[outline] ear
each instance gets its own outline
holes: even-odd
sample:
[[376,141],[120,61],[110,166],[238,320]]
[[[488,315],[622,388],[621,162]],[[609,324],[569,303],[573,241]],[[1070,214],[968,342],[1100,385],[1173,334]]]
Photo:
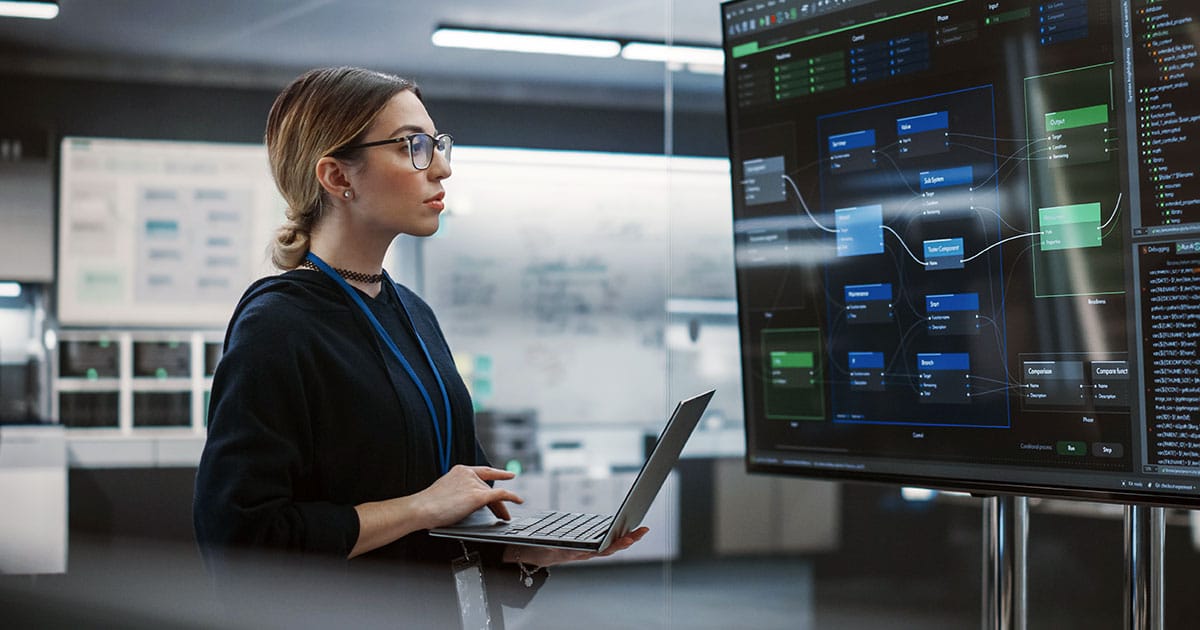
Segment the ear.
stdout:
[[351,187],[347,165],[332,157],[327,156],[320,158],[315,167],[315,174],[323,189],[334,198],[340,198],[343,191]]

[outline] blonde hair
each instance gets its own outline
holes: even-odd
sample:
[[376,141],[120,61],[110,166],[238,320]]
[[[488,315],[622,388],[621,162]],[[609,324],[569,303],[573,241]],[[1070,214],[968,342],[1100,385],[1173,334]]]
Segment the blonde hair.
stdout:
[[[299,266],[309,249],[310,234],[321,219],[328,204],[327,194],[316,177],[316,164],[322,158],[338,152],[340,148],[358,142],[393,96],[404,90],[411,91],[420,99],[420,91],[414,82],[393,75],[352,67],[312,69],[297,78],[280,93],[272,106],[267,122],[265,138],[273,178],[287,205],[286,220],[277,230],[270,252],[273,264],[282,271]],[[353,163],[359,155],[356,151],[342,151],[337,158]]]

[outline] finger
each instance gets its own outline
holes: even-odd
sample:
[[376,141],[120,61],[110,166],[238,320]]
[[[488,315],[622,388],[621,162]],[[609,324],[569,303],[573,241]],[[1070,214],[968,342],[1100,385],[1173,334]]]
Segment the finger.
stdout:
[[492,488],[487,492],[486,496],[488,504],[494,503],[498,503],[502,501],[507,501],[519,504],[523,504],[523,500],[520,496],[509,490],[501,488]]
[[494,502],[487,505],[491,512],[498,518],[505,521],[512,520],[508,509],[505,503],[501,502]]
[[608,547],[597,553],[597,557],[606,557],[623,550],[629,547],[633,543],[627,542],[625,538],[621,538],[613,541]]
[[618,539],[614,540],[612,544],[599,555],[606,556],[621,551],[630,547],[637,542],[640,541],[649,530],[647,527],[642,527],[633,531]]
[[584,551],[562,550],[561,562],[573,562],[586,560],[596,556],[597,555],[593,552]]
[[609,549],[610,553],[627,549],[633,545],[637,541],[629,537],[624,537],[619,539],[612,544]]
[[486,481],[499,480],[507,480],[515,478],[516,474],[509,471],[483,466],[475,466],[471,468],[479,478]]
[[615,546],[619,545],[624,549],[641,540],[648,531],[648,528],[643,527],[628,533],[620,538],[615,540],[613,544]]

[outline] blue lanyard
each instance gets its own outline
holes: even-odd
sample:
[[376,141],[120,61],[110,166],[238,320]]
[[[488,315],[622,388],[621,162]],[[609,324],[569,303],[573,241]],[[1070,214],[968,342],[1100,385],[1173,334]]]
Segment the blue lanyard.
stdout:
[[[450,468],[452,436],[452,423],[449,399],[442,377],[430,354],[426,345],[416,330],[415,323],[402,300],[398,300],[405,316],[413,326],[413,333],[433,373],[441,394],[445,412],[445,440],[443,441],[437,413],[429,393],[407,360],[355,289],[351,286],[326,263],[316,255],[310,252],[305,256],[324,273],[337,282],[359,307],[373,326],[377,334],[398,360],[419,391],[432,418],[439,449],[438,454],[442,474],[446,474]],[[384,282],[391,282],[385,273]],[[380,290],[388,290],[385,286]]]

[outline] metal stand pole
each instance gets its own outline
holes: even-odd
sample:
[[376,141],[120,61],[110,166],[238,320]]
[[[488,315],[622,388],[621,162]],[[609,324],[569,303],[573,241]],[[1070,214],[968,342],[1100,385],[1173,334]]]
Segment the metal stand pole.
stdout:
[[1164,508],[1133,505],[1126,505],[1125,510],[1125,558],[1126,562],[1125,583],[1125,602],[1126,626],[1132,630],[1163,630],[1163,581],[1165,514]]
[[983,507],[983,524],[984,540],[982,630],[1026,630],[1026,572],[1028,517],[1028,498],[1005,496],[985,497]]

